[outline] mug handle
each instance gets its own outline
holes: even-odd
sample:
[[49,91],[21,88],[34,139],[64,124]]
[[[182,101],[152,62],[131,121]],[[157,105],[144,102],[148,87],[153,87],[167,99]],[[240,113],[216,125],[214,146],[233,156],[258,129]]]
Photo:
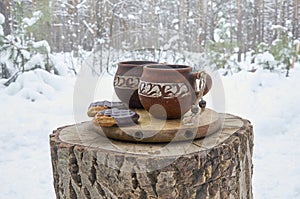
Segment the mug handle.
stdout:
[[[200,71],[196,72],[193,72],[192,75],[193,78],[195,83],[195,93],[198,99],[202,97],[207,94],[210,90],[212,86],[212,79],[210,75],[204,71]],[[197,80],[200,80],[199,85],[197,85]]]

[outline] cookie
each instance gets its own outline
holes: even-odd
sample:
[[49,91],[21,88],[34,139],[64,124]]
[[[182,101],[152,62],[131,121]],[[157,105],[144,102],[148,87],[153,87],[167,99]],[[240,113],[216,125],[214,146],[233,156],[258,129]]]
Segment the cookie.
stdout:
[[89,117],[93,117],[95,116],[97,112],[108,109],[115,108],[123,109],[127,107],[126,106],[124,103],[120,102],[112,102],[108,101],[104,100],[106,101],[99,101],[91,103],[88,109],[87,114]]
[[139,118],[139,115],[135,112],[128,109],[123,109],[111,108],[113,109],[108,109],[101,111],[97,112],[97,113],[94,117],[93,121],[95,125],[105,127],[119,126],[120,127],[125,126],[129,126],[136,125],[137,122]]

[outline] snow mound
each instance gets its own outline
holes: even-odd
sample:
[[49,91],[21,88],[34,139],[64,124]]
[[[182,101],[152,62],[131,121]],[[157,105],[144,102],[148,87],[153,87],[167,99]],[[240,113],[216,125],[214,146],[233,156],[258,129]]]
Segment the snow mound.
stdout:
[[263,52],[265,53],[258,54],[255,59],[255,63],[258,65],[260,65],[264,63],[273,63],[275,62],[275,58],[274,57],[270,52]]
[[41,69],[37,69],[35,70],[26,72],[20,75],[15,82],[11,83],[8,87],[4,88],[5,93],[8,95],[17,95],[24,99],[25,99],[29,100],[33,102],[39,100],[45,99],[52,100],[55,95],[56,91],[60,91],[62,88],[63,83],[63,79],[60,77],[49,73]]
[[0,13],[0,25],[1,25],[5,22],[5,18],[3,14]]
[[0,12],[0,35],[4,35],[2,24],[5,22],[5,18]]
[[28,26],[32,26],[33,25],[42,17],[43,13],[41,11],[37,11],[33,13],[33,17],[31,18],[26,18],[28,17],[23,18],[23,23]]
[[45,48],[49,54],[51,52],[51,48],[49,44],[46,40],[42,40],[40,41],[34,42],[33,45],[34,48]]

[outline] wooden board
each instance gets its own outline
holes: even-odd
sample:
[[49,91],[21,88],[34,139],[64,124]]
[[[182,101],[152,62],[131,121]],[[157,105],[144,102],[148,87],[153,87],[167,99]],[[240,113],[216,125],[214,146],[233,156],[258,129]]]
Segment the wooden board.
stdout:
[[[151,116],[148,112],[144,110],[140,110],[136,109],[135,111],[140,115],[139,123],[135,126],[123,127],[101,127],[94,124],[94,129],[102,135],[104,135],[110,138],[124,141],[139,142],[145,142],[154,143],[165,142],[184,141],[196,139],[209,135],[215,132],[220,129],[222,121],[218,113],[210,109],[206,109],[192,118],[187,116],[185,120],[178,119],[176,120],[163,120],[157,119]],[[193,121],[187,123],[186,121]],[[188,116],[190,113],[185,114]]]

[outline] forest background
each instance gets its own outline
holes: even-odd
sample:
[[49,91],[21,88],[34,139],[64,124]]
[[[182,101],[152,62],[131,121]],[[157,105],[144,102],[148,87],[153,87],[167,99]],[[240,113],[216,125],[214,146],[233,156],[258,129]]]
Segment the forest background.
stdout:
[[[61,52],[71,52],[74,57],[83,56],[85,51],[91,51],[100,45],[102,51],[127,47],[122,41],[134,30],[143,30],[151,33],[156,30],[164,29],[168,30],[168,34],[158,34],[147,41],[146,34],[141,34],[137,41],[132,36],[129,42],[138,42],[138,46],[160,46],[159,41],[172,42],[168,41],[176,36],[176,48],[182,51],[196,52],[203,55],[203,59],[209,60],[209,66],[234,71],[240,71],[238,63],[247,59],[251,59],[251,63],[257,62],[262,68],[272,70],[287,70],[294,65],[299,49],[300,25],[299,12],[299,0],[231,0],[227,1],[219,0],[153,0],[149,1],[133,0],[12,0],[1,0],[0,5],[0,11],[5,19],[2,24],[3,32],[0,36],[0,47],[2,55],[1,62],[0,77],[8,79],[22,72],[32,69],[32,61],[37,59],[35,55],[42,56],[42,63],[33,64],[36,68],[43,68],[49,72],[60,74],[51,58],[51,54]],[[25,66],[27,62],[31,63],[29,68]],[[114,35],[124,33],[118,37]],[[73,72],[77,72],[73,66]],[[100,67],[99,72],[104,70]]]

